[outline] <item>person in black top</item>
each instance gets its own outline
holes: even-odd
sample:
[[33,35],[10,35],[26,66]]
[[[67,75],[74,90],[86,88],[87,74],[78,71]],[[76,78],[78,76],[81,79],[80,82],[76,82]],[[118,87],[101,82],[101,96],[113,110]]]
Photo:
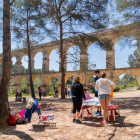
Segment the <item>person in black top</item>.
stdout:
[[[93,83],[88,83],[85,85],[95,85],[96,81],[100,78],[100,71],[99,70],[95,70],[94,74],[96,77],[95,78],[95,82]],[[97,111],[92,115],[101,116],[102,115],[101,112],[101,107],[99,106],[97,106]],[[95,97],[99,98],[98,97],[98,92],[95,87]]]
[[57,98],[58,91],[59,90],[55,89],[55,94]]
[[[80,111],[82,104],[82,100],[84,97],[84,101],[85,99],[86,101],[85,96],[83,89],[83,86],[80,82],[80,77],[75,77],[74,79],[74,83],[71,85],[72,93],[73,108],[73,122],[78,123],[82,123],[79,119]],[[76,114],[76,120],[75,117],[75,112]]]

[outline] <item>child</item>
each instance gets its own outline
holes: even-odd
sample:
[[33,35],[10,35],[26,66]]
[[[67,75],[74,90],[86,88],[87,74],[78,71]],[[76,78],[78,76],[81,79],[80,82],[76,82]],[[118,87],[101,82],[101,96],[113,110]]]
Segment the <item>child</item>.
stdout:
[[[86,100],[91,99],[90,95],[89,94],[89,88],[88,87],[84,87],[84,92]],[[88,115],[92,115],[89,111],[87,108],[87,111]],[[79,118],[80,119],[82,119],[82,112]]]
[[86,100],[91,99],[90,95],[89,94],[89,88],[88,87],[84,87],[84,92]]

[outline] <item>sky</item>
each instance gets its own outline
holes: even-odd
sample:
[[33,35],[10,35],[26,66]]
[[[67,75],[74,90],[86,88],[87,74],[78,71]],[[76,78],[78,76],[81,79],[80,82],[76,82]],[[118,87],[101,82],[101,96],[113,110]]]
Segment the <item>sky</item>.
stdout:
[[[122,51],[121,47],[122,49],[121,43],[120,45],[118,40],[115,45],[115,68],[122,68],[129,67],[128,62],[127,64],[128,58],[128,57],[131,53],[132,55],[135,49],[136,51],[136,45],[135,47],[130,49],[131,48],[125,47]],[[97,48],[96,47],[95,43],[92,43],[89,47],[88,52],[90,61],[97,65],[96,66],[94,69],[106,69],[106,52],[104,51],[102,51]],[[59,62],[59,56],[56,51],[57,50],[53,50],[50,55],[49,58],[50,59],[49,66],[49,70],[52,70],[59,71],[59,65],[58,60]],[[43,56],[41,52],[40,52],[36,54],[34,61],[35,61],[34,66],[35,69],[42,69],[42,60]],[[23,57],[22,61],[22,65],[26,68],[28,68],[28,57]],[[67,71],[73,71],[74,67],[74,65],[72,64],[68,64],[67,67]],[[109,16],[114,17],[112,16],[115,12],[115,17],[116,18],[121,17],[116,12],[115,10],[114,13],[112,11],[112,15],[111,15]],[[15,49],[16,44],[13,41],[11,44],[12,49]],[[68,51],[69,53],[73,53],[74,51],[75,50],[71,47]],[[0,53],[2,53],[2,42],[0,42]],[[12,60],[14,65],[14,63],[16,62],[15,56]],[[110,28],[114,27],[114,25],[110,24],[108,28]],[[49,41],[46,37],[46,40],[42,43],[45,43]],[[113,20],[115,20],[112,18],[111,17],[110,23]],[[78,71],[79,67],[77,64],[77,69]],[[127,47],[127,44],[126,45]]]

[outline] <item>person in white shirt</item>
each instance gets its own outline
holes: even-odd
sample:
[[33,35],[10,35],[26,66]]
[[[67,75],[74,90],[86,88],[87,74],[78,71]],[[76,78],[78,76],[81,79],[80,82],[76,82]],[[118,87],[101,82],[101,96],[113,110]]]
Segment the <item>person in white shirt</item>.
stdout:
[[107,123],[106,119],[108,115],[108,107],[110,99],[111,89],[114,89],[116,86],[117,85],[110,80],[106,78],[106,74],[104,73],[102,73],[101,78],[97,80],[96,84],[95,85],[96,89],[98,92],[98,98],[100,102],[101,108],[102,106],[103,116],[103,121],[99,124],[103,125],[107,125]]

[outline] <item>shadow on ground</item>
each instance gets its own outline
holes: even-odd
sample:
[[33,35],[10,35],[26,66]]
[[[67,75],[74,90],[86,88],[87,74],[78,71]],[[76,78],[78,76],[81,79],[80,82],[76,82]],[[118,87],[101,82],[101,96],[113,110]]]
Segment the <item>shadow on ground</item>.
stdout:
[[[130,123],[125,123],[124,121],[126,117],[124,116],[119,116],[121,117],[117,116],[116,117],[116,121],[115,122],[113,121],[109,121],[108,123],[108,127],[113,127],[111,126],[116,127],[129,127],[140,126],[140,125],[138,125]],[[94,117],[90,116],[92,117],[87,116],[89,117],[84,117],[84,119],[82,125],[90,126],[93,127],[93,126],[96,127],[102,127],[100,124],[100,123],[102,120],[102,116],[100,117]]]
[[38,125],[40,126],[36,125],[32,125],[33,128],[31,129],[29,129],[29,131],[38,132],[42,132],[46,130],[44,129],[59,129],[55,127],[50,128],[50,125],[45,123],[44,125]]
[[16,128],[16,126],[9,126],[5,129],[8,129],[5,131],[1,131],[3,134],[8,135],[15,135],[21,139],[29,140],[33,140],[33,138],[29,135],[26,133],[22,131],[15,130]]

